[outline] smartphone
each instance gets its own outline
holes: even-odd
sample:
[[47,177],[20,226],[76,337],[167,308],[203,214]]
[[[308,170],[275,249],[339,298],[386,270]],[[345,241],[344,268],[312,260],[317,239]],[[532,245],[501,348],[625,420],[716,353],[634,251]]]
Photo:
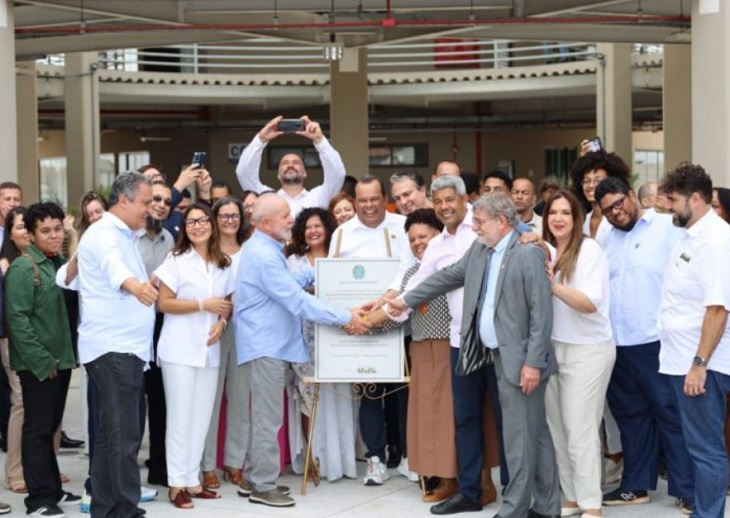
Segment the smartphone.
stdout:
[[196,164],[200,167],[198,168],[203,168],[205,167],[206,157],[206,152],[195,152],[191,164]]
[[281,119],[277,124],[277,131],[281,132],[290,133],[299,132],[304,130],[304,122],[300,119]]
[[589,147],[590,152],[595,152],[599,151],[603,148],[601,138],[597,136],[595,137],[589,141],[590,149]]

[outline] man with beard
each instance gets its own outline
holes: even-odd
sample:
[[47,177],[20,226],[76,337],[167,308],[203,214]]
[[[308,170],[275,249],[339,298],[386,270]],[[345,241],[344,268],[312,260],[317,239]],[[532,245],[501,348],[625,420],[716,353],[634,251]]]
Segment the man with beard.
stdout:
[[[456,376],[471,376],[474,382],[474,398],[483,397],[489,366],[493,363],[503,415],[503,432],[507,466],[511,479],[504,490],[499,518],[539,518],[560,514],[560,494],[554,448],[546,418],[544,399],[548,378],[558,370],[550,339],[553,320],[550,283],[545,273],[545,254],[538,246],[518,245],[517,212],[507,193],[481,196],[473,205],[472,228],[478,238],[459,261],[432,274],[402,298],[386,301],[399,311],[416,308],[438,296],[463,287],[464,291],[459,353],[453,370]],[[459,493],[430,509],[432,514],[452,514],[482,510],[478,485],[475,492]],[[477,463],[476,472],[482,467]]]
[[712,180],[701,166],[684,163],[666,175],[661,184],[674,225],[684,229],[682,237],[672,250],[663,281],[659,321],[659,332],[662,343],[659,361],[660,372],[667,374],[674,392],[680,416],[684,440],[693,463],[695,487],[693,517],[723,517],[728,483],[728,459],[724,436],[727,397],[730,392],[730,335],[728,321],[730,306],[730,270],[727,266],[727,259],[730,255],[730,226],[711,209]]
[[[304,189],[304,181],[307,175],[302,155],[294,153],[285,154],[279,161],[277,177],[281,183],[281,188],[278,192],[289,204],[295,218],[303,208],[313,207],[328,208],[329,200],[341,191],[346,174],[344,165],[339,154],[332,146],[324,135],[319,124],[302,115],[304,129],[295,133],[312,141],[319,155],[323,170],[324,179],[323,184],[310,190]],[[283,134],[277,127],[283,116],[277,116],[264,126],[245,149],[241,155],[236,169],[236,173],[243,190],[250,190],[260,194],[270,189],[260,181],[259,172],[263,150],[269,142]]]
[[603,495],[603,503],[608,506],[646,503],[650,501],[647,490],[656,490],[661,446],[664,451],[668,472],[668,492],[677,498],[677,502],[683,511],[691,513],[694,493],[693,470],[683,437],[678,410],[668,376],[659,373],[659,358],[661,346],[657,327],[662,283],[671,251],[680,236],[670,217],[642,207],[636,193],[619,177],[608,177],[595,188],[595,200],[611,226],[604,238],[603,247],[609,261],[611,294],[610,299],[610,313],[617,355],[607,394],[608,404],[620,430],[624,465],[621,483],[617,489]]
[[286,387],[287,375],[291,363],[306,363],[310,360],[302,333],[302,320],[306,319],[317,323],[342,326],[348,324],[356,331],[364,333],[370,326],[362,319],[360,310],[346,311],[309,294],[302,286],[313,283],[313,271],[301,270],[308,278],[296,279],[288,269],[284,253],[284,243],[289,239],[294,222],[289,205],[281,197],[267,193],[258,198],[254,204],[252,219],[255,231],[242,250],[234,296],[234,311],[237,358],[246,378],[255,389],[251,391],[250,414],[251,430],[249,440],[245,479],[252,484],[253,490],[248,498],[250,502],[276,507],[292,507],[295,502],[286,489],[276,484],[280,471],[277,435],[282,423],[284,411],[282,393]]
[[[161,370],[156,363],[157,346],[163,321],[163,313],[156,312],[153,339],[154,354],[149,369],[144,374],[144,388],[147,395],[150,445],[149,452],[150,458],[146,463],[148,470],[148,484],[167,486],[167,477],[165,443],[166,419],[166,405]],[[172,197],[171,189],[162,181],[157,181],[152,186],[152,201],[149,207],[149,216],[146,223],[146,232],[140,236],[137,242],[138,249],[148,275],[151,279],[153,273],[162,263],[174,246],[174,239],[170,232],[163,227],[171,211]]]

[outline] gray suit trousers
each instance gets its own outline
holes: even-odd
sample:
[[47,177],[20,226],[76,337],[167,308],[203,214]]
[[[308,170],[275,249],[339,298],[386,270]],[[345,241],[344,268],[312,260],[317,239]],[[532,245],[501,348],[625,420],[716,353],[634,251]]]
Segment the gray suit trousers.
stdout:
[[553,443],[547,422],[544,402],[547,384],[547,380],[542,380],[535,391],[528,396],[522,393],[521,388],[508,381],[503,368],[501,357],[497,357],[495,363],[499,395],[503,418],[502,424],[507,467],[511,480],[504,490],[503,501],[499,514],[503,518],[524,518],[528,513],[533,497],[534,501],[532,508],[535,512],[545,515],[559,515],[561,503],[558,474]]

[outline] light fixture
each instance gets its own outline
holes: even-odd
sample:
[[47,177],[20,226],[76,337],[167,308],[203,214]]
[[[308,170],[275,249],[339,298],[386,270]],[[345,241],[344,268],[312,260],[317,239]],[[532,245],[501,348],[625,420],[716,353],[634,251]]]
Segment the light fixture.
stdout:
[[330,32],[329,40],[330,40],[329,44],[324,47],[323,52],[324,60],[333,62],[341,60],[343,56],[343,49],[342,45],[336,42],[335,34]]

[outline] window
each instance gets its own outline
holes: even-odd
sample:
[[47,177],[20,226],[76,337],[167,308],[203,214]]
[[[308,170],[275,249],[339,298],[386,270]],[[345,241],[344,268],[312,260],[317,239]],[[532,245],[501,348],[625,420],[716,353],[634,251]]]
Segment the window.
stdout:
[[664,173],[664,151],[660,150],[646,150],[636,149],[634,153],[634,165],[633,170],[634,174],[637,178],[635,184],[637,187],[648,181],[660,181]]
[[428,144],[397,144],[395,145],[379,145],[371,146],[369,150],[369,167],[428,167]]
[[558,149],[549,147],[545,149],[545,176],[555,177],[561,185],[568,185],[568,175],[573,165],[577,158],[577,149],[574,147]]
[[135,171],[142,166],[150,163],[150,153],[147,151],[133,151],[131,152],[123,152],[118,154],[117,167],[117,174],[131,171]]
[[63,207],[67,207],[67,164],[66,157],[54,157],[52,158],[45,158],[40,160],[40,200],[54,202]]

